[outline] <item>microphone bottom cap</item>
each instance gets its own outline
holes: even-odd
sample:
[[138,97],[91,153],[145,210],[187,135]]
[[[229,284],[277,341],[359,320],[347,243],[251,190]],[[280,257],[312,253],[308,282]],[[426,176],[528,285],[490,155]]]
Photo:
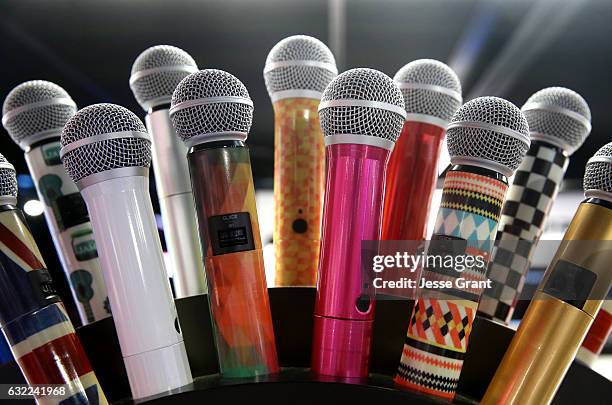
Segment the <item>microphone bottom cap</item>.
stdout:
[[312,365],[313,374],[345,378],[367,378],[369,370],[370,351],[371,347],[373,324],[373,320],[362,321],[332,318],[323,317],[315,315],[314,319]]
[[150,396],[171,390],[189,384],[193,381],[187,358],[184,342],[182,341],[173,345],[125,357],[124,361],[133,398],[138,399]]

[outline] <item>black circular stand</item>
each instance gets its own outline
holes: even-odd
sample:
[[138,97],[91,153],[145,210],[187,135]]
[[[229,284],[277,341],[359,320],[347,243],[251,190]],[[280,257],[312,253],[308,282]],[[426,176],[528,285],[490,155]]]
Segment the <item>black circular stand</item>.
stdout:
[[[276,338],[278,356],[282,371],[277,375],[248,379],[224,379],[220,377],[212,333],[207,297],[203,295],[175,300],[194,381],[191,385],[137,402],[157,405],[168,404],[233,403],[242,402],[274,404],[309,404],[366,403],[378,405],[392,403],[433,404],[449,403],[437,398],[396,389],[391,381],[397,369],[412,309],[412,301],[386,299],[380,296],[377,303],[370,370],[372,374],[367,381],[352,381],[315,378],[309,373],[315,289],[311,288],[270,288],[269,293]],[[463,404],[477,403],[484,393],[514,334],[512,329],[478,317],[475,322],[454,403]],[[111,317],[80,328],[77,332],[109,401],[119,403],[130,402],[130,391],[114,326]],[[553,402],[554,405],[587,404],[608,404],[612,394],[612,383],[594,371],[575,362],[568,372]],[[0,383],[25,383],[18,368],[13,362],[0,368]]]

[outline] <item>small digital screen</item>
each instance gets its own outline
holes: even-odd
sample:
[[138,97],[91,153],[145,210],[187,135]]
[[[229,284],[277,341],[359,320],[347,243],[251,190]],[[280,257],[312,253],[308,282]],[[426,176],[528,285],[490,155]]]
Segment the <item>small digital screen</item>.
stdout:
[[218,231],[218,238],[220,247],[224,248],[229,247],[243,245],[248,243],[248,237],[246,227],[238,227],[240,228],[226,229]]

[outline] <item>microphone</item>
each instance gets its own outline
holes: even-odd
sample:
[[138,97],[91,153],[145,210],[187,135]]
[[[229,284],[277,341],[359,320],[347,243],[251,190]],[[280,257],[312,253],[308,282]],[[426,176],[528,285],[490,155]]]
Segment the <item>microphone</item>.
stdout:
[[591,368],[601,353],[612,332],[612,299],[606,299],[604,302],[580,347],[576,355],[576,360]]
[[280,286],[315,286],[320,244],[321,215],[323,203],[325,166],[323,137],[320,128],[317,109],[323,90],[337,74],[334,56],[324,43],[310,36],[297,35],[283,39],[273,47],[268,55],[264,71],[264,77],[268,93],[273,103],[275,119],[275,144],[274,197],[275,207],[274,234],[275,256],[275,285]]
[[438,175],[438,160],[445,135],[445,131],[450,119],[462,104],[461,85],[456,74],[444,63],[429,59],[422,59],[408,63],[397,72],[394,79],[403,93],[407,115],[402,132],[390,158],[385,193],[382,240],[424,240],[426,236],[428,215]]
[[541,282],[480,404],[547,404],[551,402],[612,284],[612,273],[609,268],[612,254],[612,143],[607,143],[587,162],[584,180],[585,200],[579,206],[556,253],[547,269]]
[[160,393],[191,383],[192,379],[176,312],[165,270],[161,247],[150,198],[148,173],[151,159],[150,140],[143,123],[129,110],[113,104],[95,104],[82,109],[67,122],[61,134],[61,157],[66,170],[79,189],[88,207],[100,257],[104,278],[113,312],[113,317],[133,397],[137,399]]
[[187,150],[175,133],[169,118],[169,110],[172,93],[180,81],[189,74],[198,70],[195,62],[191,56],[183,50],[172,46],[162,45],[148,48],[137,57],[132,67],[130,86],[137,101],[147,113],[145,120],[148,131],[152,136],[153,165],[167,249],[173,264],[173,279],[177,298],[181,298],[206,293],[206,283],[196,225],[192,191],[187,164],[185,157]]
[[[482,266],[466,264],[465,269],[438,267],[431,266],[423,268],[418,292],[395,381],[401,387],[448,399],[454,398],[480,296],[486,285],[486,265],[494,242],[503,202],[508,186],[507,180],[519,166],[530,145],[526,118],[518,108],[506,100],[494,97],[480,97],[467,102],[455,113],[447,130],[447,144],[453,166],[445,176],[441,201],[428,254],[443,255],[446,242],[461,246],[460,251],[450,251],[455,257],[459,254],[482,257]],[[424,286],[424,280],[451,283],[452,287],[441,289]]]
[[580,95],[572,90],[560,87],[551,87],[539,91],[530,97],[522,108],[529,125],[531,140],[531,146],[517,171],[504,204],[496,238],[498,242],[489,267],[488,276],[492,281],[492,288],[485,290],[478,308],[478,315],[506,324],[510,322],[513,313],[520,296],[535,248],[544,230],[544,226],[555,199],[569,163],[569,156],[581,146],[591,130],[591,115],[588,105]]
[[14,142],[23,149],[26,162],[33,179],[39,198],[43,204],[43,212],[61,263],[71,288],[71,292],[83,325],[105,318],[111,314],[95,242],[86,206],[75,184],[66,173],[59,157],[61,130],[68,119],[74,115],[77,109],[75,103],[66,91],[58,85],[47,81],[35,80],[20,84],[11,91],[4,101],[2,123]]
[[368,374],[375,301],[373,289],[362,280],[361,241],[380,240],[386,166],[393,147],[400,134],[405,116],[404,101],[400,90],[388,76],[374,69],[358,68],[341,73],[325,89],[319,107],[320,120],[326,147],[327,170],[317,288],[315,304],[311,369],[315,374],[345,378],[365,378]]
[[38,403],[46,403],[52,398],[53,403],[75,403],[108,404],[104,394],[60,298],[57,293],[43,259],[20,209],[16,208],[17,200],[17,184],[15,168],[0,154],[0,292],[0,327],[10,347],[12,353],[27,383],[31,385],[42,384],[61,385],[63,391],[54,391],[48,396],[36,394],[35,398]]
[[208,295],[220,370],[223,377],[246,377],[275,373],[279,370],[263,260],[263,254],[255,200],[255,195],[248,147],[244,144],[252,123],[253,105],[246,87],[235,76],[220,70],[208,69],[191,74],[181,81],[173,93],[170,115],[175,131],[189,149],[187,156],[193,189],[208,284]]

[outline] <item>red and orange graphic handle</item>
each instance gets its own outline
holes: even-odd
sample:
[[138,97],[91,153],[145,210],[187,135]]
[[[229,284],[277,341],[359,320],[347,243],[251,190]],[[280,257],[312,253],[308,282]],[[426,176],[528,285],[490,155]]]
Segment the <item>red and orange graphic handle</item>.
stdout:
[[320,243],[321,220],[325,185],[325,151],[323,137],[320,128],[318,110],[319,99],[297,98],[286,98],[274,102],[275,122],[275,147],[274,190],[275,212],[274,232],[276,275],[275,285],[280,286],[314,286],[316,282]]
[[188,154],[202,246],[205,257],[205,268],[207,277],[210,306],[221,373],[226,377],[245,377],[275,373],[279,370],[263,260],[263,255],[255,201],[255,195],[248,148],[241,142],[213,142],[195,146]]

